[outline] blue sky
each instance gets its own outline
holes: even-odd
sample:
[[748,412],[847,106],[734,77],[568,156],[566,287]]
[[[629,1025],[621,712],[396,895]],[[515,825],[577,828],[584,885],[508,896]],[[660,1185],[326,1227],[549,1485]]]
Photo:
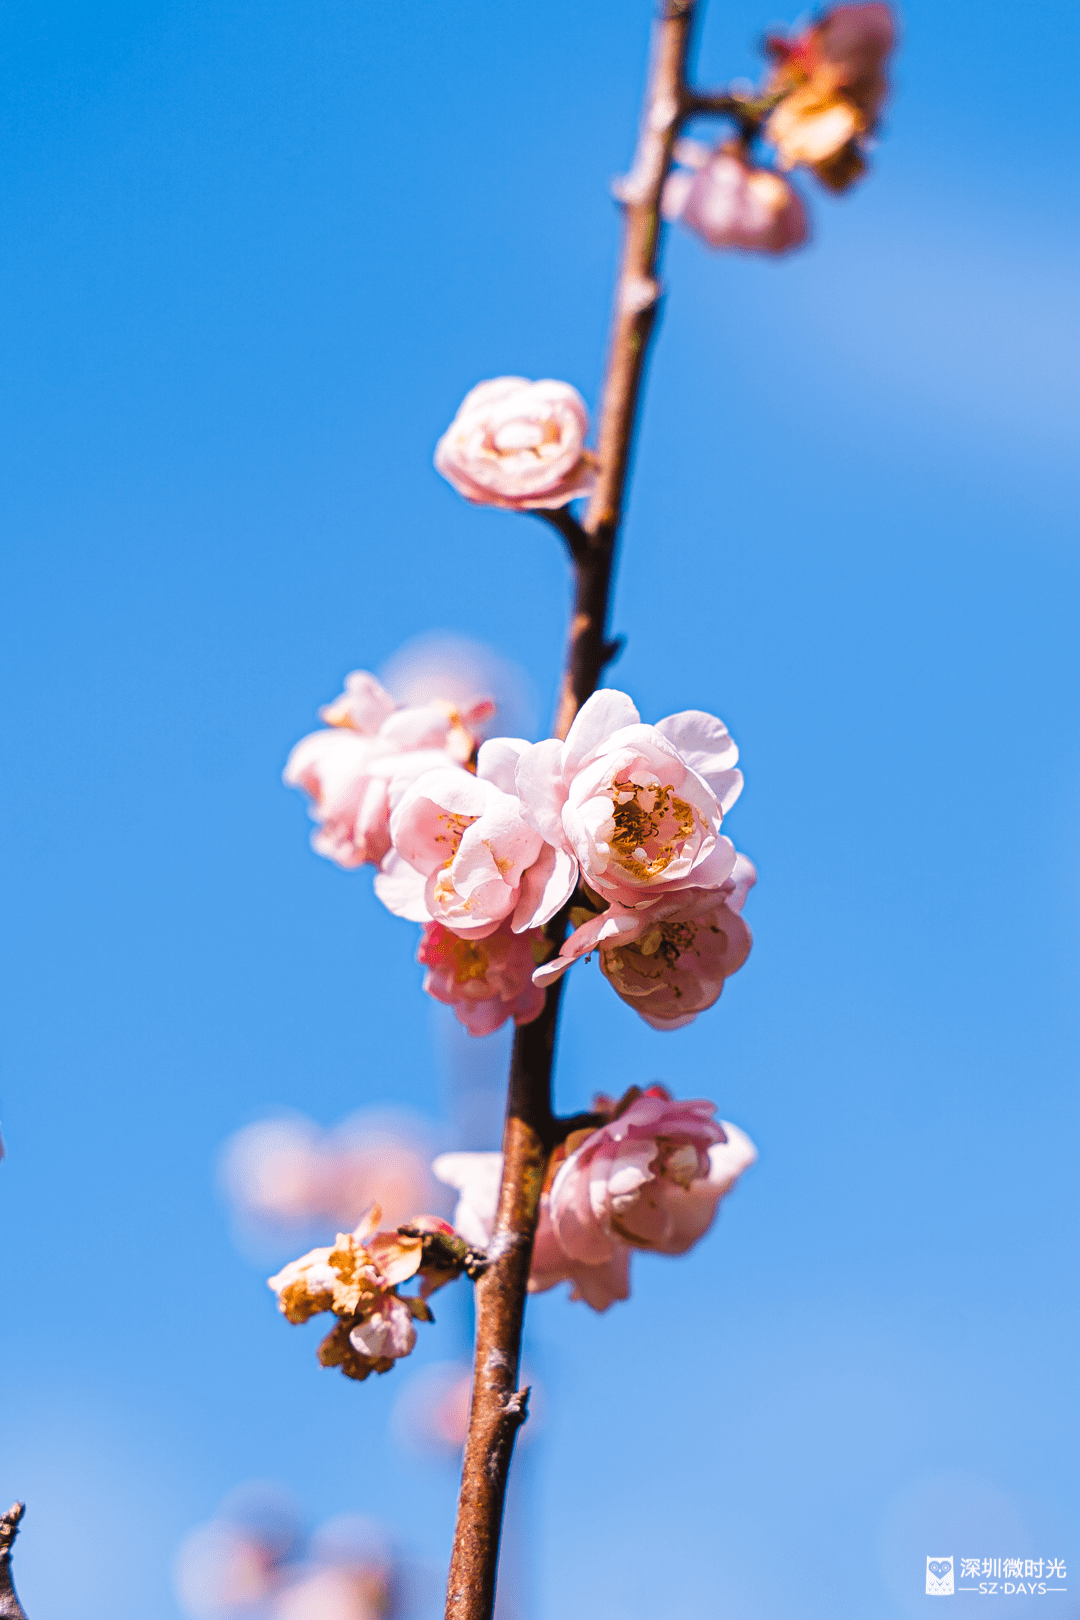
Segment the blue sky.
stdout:
[[[386,1428],[401,1370],[359,1389],[315,1367],[310,1336],[278,1321],[260,1275],[232,1246],[213,1167],[227,1133],[279,1105],[331,1124],[358,1107],[399,1102],[440,1120],[447,1106],[445,1025],[420,997],[413,929],[380,911],[365,874],[343,874],[310,854],[301,802],[278,782],[285,755],[352,667],[376,668],[416,632],[455,629],[524,664],[548,713],[562,649],[567,579],[557,544],[537,522],[467,508],[431,470],[431,449],[468,386],[502,372],[566,378],[596,401],[618,224],[606,187],[630,157],[649,26],[646,3],[295,5],[237,0],[87,6],[13,0],[0,20],[0,463],[4,494],[5,952],[0,1110],[10,1157],[0,1170],[5,1306],[0,1495],[30,1502],[16,1573],[31,1620],[175,1620],[168,1564],[181,1537],[243,1479],[281,1480],[317,1519],[349,1509],[385,1516],[419,1558],[446,1556],[455,1480],[399,1452]],[[1079,1556],[1075,1165],[1080,883],[1080,749],[1076,721],[1077,45],[1075,8],[919,3],[906,8],[896,93],[871,179],[847,200],[814,199],[814,245],[782,264],[715,256],[675,233],[667,259],[668,298],[642,428],[613,619],[628,648],[612,674],[651,719],[691,705],[722,714],[741,745],[748,785],[729,825],[761,873],[748,909],[756,950],[715,1011],[679,1034],[652,1034],[589,968],[576,969],[560,1044],[559,1102],[649,1079],[713,1099],[760,1144],[760,1161],[691,1258],[636,1263],[634,1299],[601,1319],[552,1295],[530,1307],[530,1358],[546,1391],[544,1438],[530,1457],[529,1619],[899,1620],[921,1612],[925,1554]],[[753,39],[775,17],[737,0],[708,17],[700,73],[710,83],[755,70]],[[461,1353],[465,1298],[423,1340],[423,1360]]]

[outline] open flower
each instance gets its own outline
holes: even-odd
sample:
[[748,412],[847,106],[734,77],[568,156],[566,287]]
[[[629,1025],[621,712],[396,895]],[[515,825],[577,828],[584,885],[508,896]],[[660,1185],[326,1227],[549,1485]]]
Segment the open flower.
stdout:
[[[563,1251],[579,1264],[609,1263],[619,1243],[669,1254],[682,1254],[709,1228],[719,1199],[757,1155],[745,1134],[714,1120],[715,1105],[706,1101],[674,1101],[662,1087],[654,1086],[640,1094],[628,1093],[611,1120],[576,1143],[555,1174],[549,1196],[549,1217],[553,1235]],[[710,1156],[714,1146],[730,1149],[714,1166]]]
[[[323,1365],[340,1366],[345,1375],[361,1381],[373,1372],[384,1373],[415,1346],[415,1320],[433,1320],[425,1296],[463,1268],[455,1253],[444,1254],[447,1239],[454,1243],[452,1227],[436,1217],[422,1216],[395,1232],[376,1232],[381,1212],[374,1204],[351,1234],[338,1234],[335,1246],[319,1248],[289,1264],[267,1282],[278,1298],[279,1308],[289,1321],[299,1324],[322,1312],[332,1311],[339,1319],[317,1352]],[[419,1295],[399,1296],[397,1287],[417,1275],[422,1283]]]
[[803,202],[789,181],[771,169],[752,164],[740,142],[730,141],[710,152],[695,142],[683,141],[677,148],[678,159],[690,168],[672,172],[664,187],[664,212],[668,218],[678,219],[713,248],[731,248],[780,255],[806,242],[809,227]]
[[[516,763],[529,744],[517,739],[494,739],[480,746],[475,775],[459,768],[433,770],[420,777],[402,795],[391,814],[390,835],[394,851],[376,882],[376,892],[395,913],[437,921],[463,937],[484,939],[508,919],[516,933],[543,924],[558,910],[572,891],[577,872],[571,855],[549,846],[526,817],[514,790]],[[402,871],[403,863],[413,870],[412,883]]]
[[[554,1238],[548,1212],[548,1192],[542,1192],[538,1229],[535,1236],[528,1288],[530,1292],[544,1292],[564,1281],[571,1284],[571,1299],[584,1301],[601,1313],[613,1303],[629,1297],[629,1247],[625,1245],[608,1260],[600,1264],[579,1263],[566,1254]],[[454,1227],[466,1242],[481,1250],[490,1243],[495,1223],[504,1156],[498,1152],[453,1152],[438,1156],[432,1167],[437,1178],[460,1192],[454,1215]]]
[[416,959],[427,968],[423,988],[430,996],[452,1007],[458,1020],[476,1037],[497,1031],[511,1016],[518,1025],[535,1020],[544,1006],[544,990],[531,981],[536,962],[535,948],[543,941],[539,929],[516,935],[505,921],[495,932],[483,938],[462,938],[437,922],[425,926]]
[[517,510],[554,509],[591,492],[595,478],[595,458],[584,447],[589,424],[587,409],[579,393],[567,383],[550,380],[532,381],[511,375],[477,384],[465,397],[450,428],[440,440],[435,453],[435,468],[467,499],[475,503]]
[[777,63],[767,88],[772,93],[787,91],[768,119],[764,135],[775,146],[782,168],[807,165],[828,188],[843,191],[865,171],[862,139],[874,130],[888,89],[885,66],[896,39],[892,10],[883,3],[836,7],[792,40],[773,38],[768,43]]
[[599,690],[582,706],[564,742],[549,740],[523,749],[515,776],[523,812],[551,846],[575,860],[585,881],[601,898],[633,909],[676,891],[692,888],[719,889],[733,872],[736,850],[720,830],[723,816],[741,792],[742,775],[735,767],[738,751],[722,722],[700,711],[685,711],[653,725],[643,724],[629,696],[614,690]]
[[286,784],[304,789],[313,800],[312,815],[319,824],[311,840],[316,851],[346,868],[382,861],[390,849],[389,818],[392,783],[405,783],[432,768],[470,759],[475,745],[474,727],[492,714],[493,706],[487,698],[477,699],[463,711],[446,702],[398,708],[392,696],[366,671],[349,674],[343,694],[320,711],[330,728],[305,736],[292,750],[284,772]]
[[737,854],[732,876],[717,890],[679,890],[646,907],[636,909],[614,904],[607,911],[584,919],[565,942],[556,958],[535,969],[534,984],[545,987],[581,958],[597,950],[602,971],[619,994],[655,1029],[680,1028],[716,1002],[726,980],[746,962],[753,939],[740,911],[756,877],[754,866],[744,857]]
[[[571,1284],[571,1295],[600,1312],[629,1295],[629,1260],[634,1248],[669,1254],[683,1254],[710,1228],[718,1203],[757,1156],[752,1143],[736,1126],[713,1120],[714,1105],[705,1101],[675,1102],[661,1086],[642,1093],[635,1087],[619,1103],[597,1098],[597,1111],[612,1115],[601,1128],[577,1132],[552,1155],[542,1196],[529,1282],[530,1292],[543,1292],[565,1281]],[[490,1242],[494,1228],[502,1170],[501,1153],[452,1153],[439,1156],[432,1167],[437,1177],[460,1191],[453,1224],[466,1242],[482,1248]]]

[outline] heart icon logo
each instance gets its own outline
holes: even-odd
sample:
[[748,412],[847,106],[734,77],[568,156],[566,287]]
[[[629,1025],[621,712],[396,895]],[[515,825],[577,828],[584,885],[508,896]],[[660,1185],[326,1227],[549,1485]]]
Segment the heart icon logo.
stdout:
[[940,1580],[949,1573],[952,1567],[951,1560],[933,1560],[928,1563],[928,1568],[935,1578]]

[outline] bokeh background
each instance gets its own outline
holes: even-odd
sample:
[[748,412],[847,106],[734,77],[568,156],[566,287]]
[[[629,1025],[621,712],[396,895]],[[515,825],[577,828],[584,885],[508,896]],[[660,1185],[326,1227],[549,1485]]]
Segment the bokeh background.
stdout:
[[[648,0],[434,1],[10,0],[0,19],[0,289],[5,691],[2,1265],[0,1496],[30,1502],[15,1572],[31,1620],[176,1620],[175,1550],[248,1480],[276,1482],[312,1527],[348,1513],[382,1524],[436,1593],[452,1527],[455,1468],[402,1446],[393,1414],[416,1370],[466,1351],[469,1301],[459,1289],[408,1364],[360,1389],[314,1364],[315,1332],[285,1326],[216,1184],[222,1142],[281,1110],[332,1128],[360,1108],[412,1109],[442,1147],[461,1134],[461,1088],[479,1087],[473,1131],[484,1134],[507,1041],[473,1044],[420,995],[414,928],[382,912],[365,873],[344,874],[309,852],[303,803],[278,781],[285,755],[352,668],[377,668],[417,632],[455,630],[524,666],[541,735],[553,705],[568,592],[559,544],[537,521],[467,508],[431,469],[431,449],[469,385],[500,372],[567,378],[596,400],[619,221],[606,188],[629,161],[647,48]],[[896,1620],[924,1612],[925,1555],[1069,1556],[1080,1588],[1075,1197],[1080,876],[1080,741],[1077,730],[1077,9],[913,0],[874,176],[845,201],[817,200],[811,249],[780,264],[716,255],[674,232],[613,618],[628,647],[612,674],[651,719],[693,705],[722,714],[741,744],[748,784],[730,829],[762,874],[748,909],[757,948],[716,1009],[679,1034],[652,1034],[589,967],[574,971],[560,1046],[558,1102],[653,1079],[714,1100],[760,1144],[760,1161],[689,1259],[636,1261],[634,1298],[602,1318],[551,1294],[530,1306],[529,1361],[545,1395],[510,1594],[527,1620]],[[756,73],[759,30],[794,18],[756,0],[715,0],[701,42],[703,80]],[[1079,1595],[997,1600],[1002,1611],[1080,1615]]]

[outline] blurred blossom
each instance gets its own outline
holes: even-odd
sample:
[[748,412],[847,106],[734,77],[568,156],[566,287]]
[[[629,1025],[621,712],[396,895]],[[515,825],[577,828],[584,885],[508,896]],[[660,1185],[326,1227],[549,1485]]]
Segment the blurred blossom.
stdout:
[[391,1423],[396,1438],[409,1449],[420,1453],[455,1456],[462,1450],[466,1435],[472,1388],[472,1368],[465,1362],[448,1361],[431,1364],[412,1376],[402,1390],[394,1406]]
[[804,203],[790,183],[772,169],[753,164],[739,141],[728,141],[711,152],[690,141],[678,143],[676,155],[687,168],[672,172],[664,186],[663,208],[666,218],[677,219],[713,248],[731,248],[779,255],[803,244],[809,235]]
[[418,708],[439,700],[453,704],[460,710],[470,707],[478,694],[488,694],[494,703],[494,714],[475,719],[471,729],[480,740],[497,730],[504,735],[534,735],[537,723],[537,702],[530,678],[521,666],[496,654],[490,647],[463,636],[444,632],[435,632],[408,640],[386,663],[380,671],[382,682],[401,706]]
[[272,1523],[260,1523],[257,1516],[238,1524],[227,1499],[211,1522],[196,1529],[184,1540],[174,1564],[175,1587],[181,1610],[192,1620],[405,1620],[408,1567],[392,1549],[385,1528],[360,1515],[339,1515],[315,1532],[305,1548],[297,1532],[283,1548]]
[[805,164],[826,187],[843,192],[865,172],[865,138],[874,132],[888,89],[886,65],[896,40],[895,19],[888,4],[841,5],[825,12],[813,25],[789,38],[771,37],[766,44],[776,64],[767,85],[768,93],[784,95],[766,122],[765,136],[775,147],[782,168]]
[[520,510],[554,509],[591,492],[595,479],[595,457],[584,447],[589,425],[587,408],[579,393],[567,383],[547,379],[535,382],[510,375],[479,383],[465,396],[455,418],[435,449],[435,466],[460,494],[473,503]]
[[230,1617],[261,1617],[270,1613],[269,1601],[281,1585],[285,1570],[298,1545],[300,1532],[298,1508],[288,1494],[271,1484],[255,1483],[240,1488],[225,1499],[213,1520],[194,1529],[183,1541],[174,1563],[174,1579],[180,1607],[194,1620],[226,1620]]
[[420,1210],[432,1207],[435,1194],[430,1169],[430,1143],[422,1122],[403,1113],[375,1110],[354,1114],[332,1129],[323,1129],[305,1116],[270,1118],[242,1127],[227,1140],[221,1154],[220,1179],[244,1237],[270,1243],[354,1228],[363,1211],[375,1202],[381,1206],[387,1226],[396,1226]]

